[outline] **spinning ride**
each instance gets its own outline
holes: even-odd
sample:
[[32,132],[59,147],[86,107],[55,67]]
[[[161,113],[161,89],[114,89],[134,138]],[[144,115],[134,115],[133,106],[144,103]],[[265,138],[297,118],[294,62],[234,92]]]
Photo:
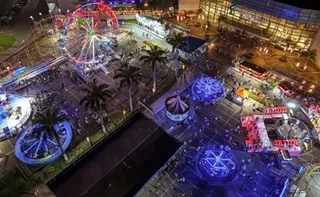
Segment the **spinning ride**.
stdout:
[[237,164],[237,160],[231,152],[224,149],[219,146],[207,146],[198,154],[197,159],[197,169],[202,179],[206,180],[210,184],[224,184],[232,182],[235,180],[238,171]]
[[194,84],[192,90],[193,90],[193,94],[197,97],[197,99],[203,102],[216,102],[220,100],[221,98],[225,96],[225,91],[223,85],[224,81],[222,80],[217,80],[211,77],[209,77],[204,75],[198,79]]
[[[41,129],[38,124],[34,126],[31,126],[21,133],[16,142],[15,147],[15,154],[18,159],[23,162],[27,164],[34,165],[42,165],[47,164],[52,162],[62,155],[62,152],[56,141],[54,137],[50,135],[45,131],[40,131],[35,132],[36,129]],[[60,139],[60,143],[63,149],[66,150],[70,143],[72,138],[72,134],[71,125],[66,121],[60,123],[55,125],[55,129]]]
[[16,94],[0,94],[0,104],[1,102],[0,109],[0,138],[7,136],[7,137],[11,137],[13,132],[14,132],[24,124],[29,118],[32,110],[31,105],[28,99],[20,95]]
[[102,2],[95,3],[89,3],[79,7],[69,15],[64,25],[62,47],[67,57],[75,63],[76,71],[84,78],[86,73],[92,70],[101,68],[104,72],[108,73],[105,67],[110,60],[117,57],[116,53],[112,50],[112,45],[116,44],[116,37],[119,31],[118,20],[114,12],[106,5]]
[[167,98],[165,102],[165,105],[166,115],[169,119],[177,122],[185,120],[188,116],[190,109],[190,104],[189,100],[185,97],[183,97],[178,95],[176,96],[172,96]]
[[279,119],[275,124],[276,131],[279,137],[283,139],[298,139],[299,141],[303,141],[308,138],[309,130],[308,128],[303,122],[296,118],[290,117],[287,119]]

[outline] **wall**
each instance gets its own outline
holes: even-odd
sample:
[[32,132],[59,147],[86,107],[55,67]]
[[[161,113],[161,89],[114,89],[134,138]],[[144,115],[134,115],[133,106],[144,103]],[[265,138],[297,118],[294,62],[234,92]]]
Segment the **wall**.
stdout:
[[316,49],[317,51],[316,63],[319,70],[320,68],[320,28],[315,35],[315,36],[312,43],[310,48],[312,49]]
[[200,5],[200,0],[179,0],[179,11],[183,10],[188,11],[195,11],[199,9]]

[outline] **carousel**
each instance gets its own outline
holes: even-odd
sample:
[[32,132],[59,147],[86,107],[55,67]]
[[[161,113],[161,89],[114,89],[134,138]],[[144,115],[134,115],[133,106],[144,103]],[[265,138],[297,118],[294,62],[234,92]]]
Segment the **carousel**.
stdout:
[[216,102],[218,101],[225,96],[225,90],[223,86],[224,82],[223,80],[219,80],[205,75],[203,75],[195,82],[192,89],[193,91],[193,95],[195,95],[199,101],[204,102]]
[[188,117],[190,109],[190,104],[189,100],[185,97],[177,95],[176,96],[172,96],[167,98],[165,102],[165,105],[166,115],[169,119],[173,121],[178,122],[185,120]]

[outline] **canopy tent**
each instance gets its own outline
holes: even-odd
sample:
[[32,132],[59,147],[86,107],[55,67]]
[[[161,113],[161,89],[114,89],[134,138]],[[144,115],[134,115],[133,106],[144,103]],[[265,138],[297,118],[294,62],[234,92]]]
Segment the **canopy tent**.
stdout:
[[247,98],[249,95],[249,91],[246,90],[242,88],[238,89],[235,93],[236,95],[242,98]]

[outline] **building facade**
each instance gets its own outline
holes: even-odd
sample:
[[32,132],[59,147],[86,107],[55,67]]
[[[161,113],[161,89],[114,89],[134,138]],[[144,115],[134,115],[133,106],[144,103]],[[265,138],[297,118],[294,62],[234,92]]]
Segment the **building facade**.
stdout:
[[179,11],[195,11],[199,9],[200,0],[179,0]]
[[201,0],[200,3],[204,19],[211,24],[222,24],[236,29],[243,30],[249,33],[266,39],[284,43],[290,43],[291,46],[300,49],[307,49],[314,45],[316,35],[320,25],[320,11],[316,10],[305,9],[286,4],[273,0]]

